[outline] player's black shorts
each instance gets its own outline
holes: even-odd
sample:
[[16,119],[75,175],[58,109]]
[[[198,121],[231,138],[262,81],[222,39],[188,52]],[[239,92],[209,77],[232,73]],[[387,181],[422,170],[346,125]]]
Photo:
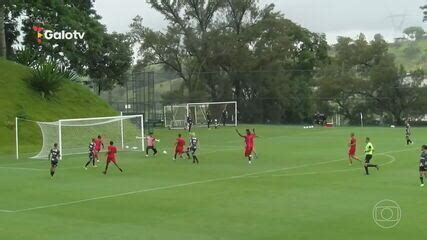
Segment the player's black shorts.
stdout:
[[419,171],[422,172],[426,171],[426,168],[423,166],[419,166]]
[[51,160],[51,165],[52,167],[56,167],[58,164],[58,160]]
[[370,159],[371,160],[373,156],[370,154],[368,155],[366,155],[365,158],[365,163],[370,163]]
[[190,153],[192,154],[190,155],[195,155],[195,154],[197,150],[198,149],[194,147],[190,147],[186,150]]
[[89,153],[89,159],[92,160],[94,159],[94,154],[93,153]]

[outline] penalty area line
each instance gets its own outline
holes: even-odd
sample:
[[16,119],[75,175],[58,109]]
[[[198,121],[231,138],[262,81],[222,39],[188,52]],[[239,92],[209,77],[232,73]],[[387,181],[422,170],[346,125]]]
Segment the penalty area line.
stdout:
[[19,170],[34,171],[47,171],[44,169],[35,168],[31,168],[15,167],[0,167],[0,169],[11,170]]
[[0,213],[13,213],[16,211],[10,210],[0,209]]

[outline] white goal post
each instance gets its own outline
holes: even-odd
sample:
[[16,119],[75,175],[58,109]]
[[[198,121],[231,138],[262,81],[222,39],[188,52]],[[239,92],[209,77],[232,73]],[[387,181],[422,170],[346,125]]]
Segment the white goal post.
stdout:
[[57,143],[62,156],[77,154],[88,153],[88,146],[91,139],[101,135],[106,149],[111,140],[120,149],[125,150],[144,151],[144,141],[136,138],[138,136],[144,136],[144,120],[143,115],[121,115],[119,116],[88,118],[62,119],[57,121],[49,122],[35,121],[17,118],[15,119],[16,139],[16,158],[19,159],[20,155],[20,146],[21,142],[30,142],[28,138],[34,138],[34,136],[25,136],[25,128],[30,126],[21,126],[20,122],[24,122],[37,125],[41,131],[42,145],[40,150],[37,154],[32,154],[31,158],[38,159],[46,159],[54,143]]
[[185,122],[187,114],[187,108],[186,104],[182,104],[178,105],[172,105],[164,106],[164,123],[165,127],[172,129],[181,129],[185,127]]
[[219,126],[237,126],[238,122],[238,116],[237,101],[228,101],[226,102],[211,102],[189,103],[177,105],[164,106],[164,119],[165,127],[172,129],[185,129],[187,126],[187,116],[191,117],[193,121],[193,125],[196,127]]

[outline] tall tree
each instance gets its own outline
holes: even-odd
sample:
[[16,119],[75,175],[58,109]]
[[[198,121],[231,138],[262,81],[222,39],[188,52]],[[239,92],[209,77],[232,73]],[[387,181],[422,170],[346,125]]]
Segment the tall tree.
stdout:
[[105,33],[103,37],[103,43],[98,47],[89,49],[88,53],[88,68],[87,73],[94,81],[96,85],[98,95],[105,90],[111,90],[116,85],[124,85],[126,81],[126,74],[130,68],[132,63],[132,56],[131,41],[128,35],[116,33],[109,34]]
[[[210,100],[236,99],[239,103],[240,114],[248,121],[299,121],[309,115],[309,102],[311,91],[313,70],[327,55],[327,45],[324,36],[312,33],[288,20],[271,5],[260,8],[258,0],[195,1],[186,0],[182,1],[149,1],[155,9],[162,13],[170,23],[166,32],[156,32],[144,27],[140,18],[136,18],[132,26],[132,32],[138,37],[134,38],[141,44],[140,56],[146,64],[161,63],[177,72],[183,79],[190,98],[198,98],[204,94],[197,94],[202,91],[210,95]],[[294,104],[301,106],[301,109],[293,111],[290,106]],[[259,110],[260,114],[251,114],[250,108]],[[297,67],[304,71],[286,71]],[[273,109],[269,106],[276,106],[280,109]],[[282,97],[289,92],[290,97]]]
[[423,28],[418,26],[412,26],[405,29],[404,29],[403,33],[407,35],[410,39],[417,40],[421,40],[424,36],[425,32]]
[[[132,50],[127,36],[120,34],[108,34],[105,26],[100,23],[101,18],[94,9],[94,0],[63,0],[59,1],[47,0],[7,0],[5,5],[1,4],[6,11],[5,17],[0,17],[0,26],[6,26],[5,32],[6,46],[9,57],[13,57],[12,45],[18,42],[19,31],[18,27],[20,24],[23,37],[23,41],[18,43],[26,50],[20,50],[17,59],[22,62],[33,63],[30,53],[41,59],[47,59],[52,60],[82,75],[88,75],[95,78],[99,90],[105,90],[117,84],[123,84],[122,74],[130,69]],[[53,31],[76,31],[85,33],[84,39],[73,40],[51,39],[38,42],[32,26],[36,26]],[[0,46],[3,41],[1,41],[2,31],[0,31]],[[104,75],[100,78],[97,74]]]
[[4,25],[5,15],[5,5],[2,3],[0,3],[0,58],[6,58],[6,48],[7,50],[6,43],[5,24]]
[[420,7],[423,11],[424,16],[423,19],[424,22],[427,21],[427,5],[424,5]]
[[144,64],[156,64],[161,63],[166,67],[177,72],[180,77],[184,80],[185,88],[190,92],[194,93],[202,91],[204,87],[201,80],[200,72],[209,71],[208,62],[210,51],[209,37],[213,36],[209,33],[217,12],[222,6],[224,0],[198,0],[172,1],[150,0],[149,2],[153,8],[165,16],[169,23],[166,33],[161,32],[157,32],[143,26],[141,17],[136,17],[131,25],[133,35],[135,40],[141,44],[140,51]]
[[361,35],[355,40],[348,38],[339,38],[333,50],[334,54],[330,64],[322,67],[318,76],[318,89],[317,93],[318,97],[330,102],[334,105],[338,106],[338,111],[353,123],[357,120],[358,113],[362,112],[369,118],[387,117],[392,120],[397,124],[401,124],[405,116],[415,112],[421,98],[420,89],[424,74],[423,70],[417,70],[408,74],[403,67],[399,68],[395,65],[394,57],[388,53],[388,45],[384,40],[381,35],[376,35],[373,41],[369,42]]
[[410,113],[421,95],[419,90],[421,87],[422,82],[424,74],[423,70],[418,70],[409,75],[403,67],[397,68],[394,62],[394,57],[388,55],[381,60],[379,64],[372,69],[371,74],[371,83],[361,92],[376,102],[376,109],[390,113],[395,123],[399,125],[403,124],[404,118],[406,116]]

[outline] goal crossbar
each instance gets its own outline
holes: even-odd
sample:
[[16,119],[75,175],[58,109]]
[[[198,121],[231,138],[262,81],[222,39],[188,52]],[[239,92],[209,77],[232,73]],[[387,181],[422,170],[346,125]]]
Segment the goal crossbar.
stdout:
[[[38,154],[31,158],[42,158],[46,157],[46,151],[54,142],[58,142],[58,147],[62,155],[69,155],[83,153],[86,151],[78,152],[76,147],[72,147],[68,149],[71,152],[63,152],[63,134],[64,127],[70,128],[72,129],[65,131],[69,134],[71,133],[76,135],[77,141],[81,140],[85,141],[89,130],[92,130],[92,135],[99,131],[99,135],[107,132],[114,135],[116,140],[121,144],[121,148],[125,149],[125,137],[127,137],[126,142],[127,143],[129,139],[135,139],[135,135],[144,136],[144,120],[143,115],[121,115],[117,116],[84,118],[64,119],[60,119],[56,121],[49,122],[43,121],[36,121],[27,119],[15,118],[16,158],[19,159],[19,120],[36,123],[41,131],[43,139],[43,144],[42,148]],[[144,141],[139,141],[142,152],[144,148]],[[133,148],[138,148],[135,142],[133,142]],[[81,128],[80,133],[77,129]],[[126,125],[126,133],[124,125]],[[132,134],[127,132],[132,131]],[[135,134],[132,136],[125,136]],[[46,138],[50,138],[47,141]],[[79,136],[80,134],[84,136]],[[80,137],[84,139],[79,139]]]
[[[198,124],[199,126],[197,116],[199,115],[196,113],[201,113],[203,118],[207,118],[207,113],[211,111],[209,111],[209,106],[225,105],[223,111],[227,111],[227,109],[232,112],[232,123],[226,123],[229,125],[237,126],[238,122],[238,117],[237,101],[225,101],[221,102],[193,102],[189,103],[164,106],[164,119],[165,127],[174,128],[185,128],[186,121],[186,117],[192,116],[196,119],[192,119],[197,127]],[[169,110],[171,115],[171,119],[168,119],[167,114],[167,109]],[[217,118],[211,119],[205,119],[205,122],[209,121],[222,118],[218,116]],[[227,107],[227,105],[233,105],[232,109]],[[191,114],[192,109],[194,112]]]

